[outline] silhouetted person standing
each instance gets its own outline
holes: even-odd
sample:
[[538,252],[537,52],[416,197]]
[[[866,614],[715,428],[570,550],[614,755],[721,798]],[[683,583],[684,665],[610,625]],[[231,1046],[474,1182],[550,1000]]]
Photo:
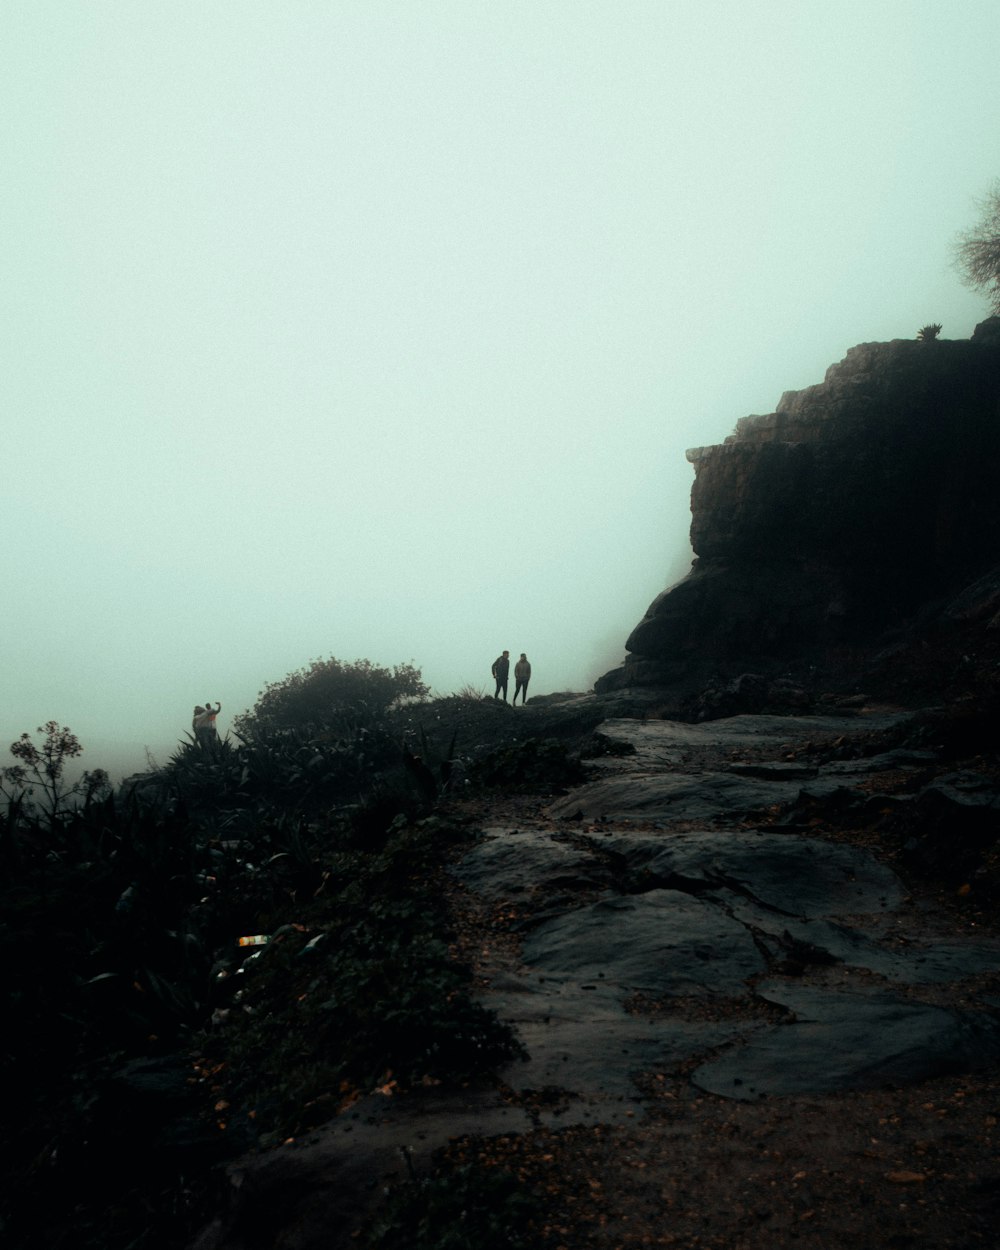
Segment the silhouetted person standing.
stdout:
[[499,697],[502,690],[503,702],[507,701],[509,666],[509,650],[504,650],[500,656],[494,661],[491,670],[496,682],[495,699]]
[[221,710],[221,702],[217,702],[213,710],[210,700],[204,709],[196,706],[193,724],[196,739],[201,746],[211,746],[217,741],[218,735],[215,722],[218,714]]
[[514,668],[515,684],[515,692],[512,702],[515,706],[519,692],[522,698],[522,706],[526,701],[528,684],[531,676],[531,666],[525,654],[521,653],[520,658]]

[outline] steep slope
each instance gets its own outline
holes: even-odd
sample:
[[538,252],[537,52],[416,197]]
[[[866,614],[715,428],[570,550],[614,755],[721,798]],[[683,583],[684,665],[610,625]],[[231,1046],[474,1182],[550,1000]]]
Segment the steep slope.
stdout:
[[898,341],[857,345],[814,386],[784,395],[773,414],[743,418],[723,444],[689,450],[693,470],[691,542],[697,557],[687,578],[658,596],[626,642],[626,664],[599,680],[597,690],[690,683],[720,670],[777,672],[789,666],[836,667],[846,652],[874,654],[892,630],[946,621],[951,600],[966,592],[959,614],[963,627],[974,621],[984,630],[1000,609],[1000,582],[989,574],[1000,562],[1000,318],[991,318],[967,341]]

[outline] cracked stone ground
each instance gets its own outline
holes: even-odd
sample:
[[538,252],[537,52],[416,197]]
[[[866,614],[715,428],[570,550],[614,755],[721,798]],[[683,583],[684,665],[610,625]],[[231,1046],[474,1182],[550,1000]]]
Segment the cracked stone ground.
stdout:
[[[373,1098],[302,1145],[249,1169],[261,1191],[280,1192],[293,1176],[311,1192],[289,1220],[282,1246],[348,1245],[353,1224],[381,1190],[431,1168],[478,1161],[505,1166],[546,1199],[547,1216],[536,1230],[538,1246],[916,1246],[967,1247],[994,1244],[1000,1174],[994,1150],[1000,1105],[1000,940],[950,901],[904,882],[877,847],[855,844],[814,817],[811,829],[775,825],[774,814],[872,792],[872,778],[893,793],[930,764],[925,751],[810,763],[802,746],[892,724],[891,715],[846,722],[817,718],[738,717],[701,726],[609,720],[599,732],[626,750],[593,762],[587,784],[545,806],[536,799],[474,806],[482,837],[452,868],[451,893],[483,1001],[516,1026],[528,1056],[500,1071],[497,1087],[392,1099]],[[974,799],[979,808],[995,802],[987,787]]]

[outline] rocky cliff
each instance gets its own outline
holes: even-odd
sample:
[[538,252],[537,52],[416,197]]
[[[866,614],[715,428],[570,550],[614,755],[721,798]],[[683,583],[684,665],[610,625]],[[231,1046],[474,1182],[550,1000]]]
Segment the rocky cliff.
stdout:
[[857,345],[816,386],[783,395],[774,414],[744,417],[723,444],[689,450],[693,471],[691,540],[696,557],[689,576],[657,597],[628,639],[626,663],[597,682],[599,692],[637,686],[695,684],[712,673],[831,669],[845,654],[873,656],[896,633],[954,617],[1000,633],[1000,577],[991,574],[1000,564],[1000,318],[990,318],[967,341],[898,341]]

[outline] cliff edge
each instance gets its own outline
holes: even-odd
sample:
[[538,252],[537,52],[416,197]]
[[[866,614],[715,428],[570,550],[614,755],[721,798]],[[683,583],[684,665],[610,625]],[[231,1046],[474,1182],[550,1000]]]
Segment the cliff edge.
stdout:
[[691,541],[696,557],[689,576],[659,595],[627,639],[625,663],[596,682],[598,692],[640,686],[695,687],[713,674],[794,670],[833,674],[850,659],[871,661],[888,646],[927,632],[966,628],[1000,634],[1000,317],[980,324],[969,341],[896,341],[856,345],[816,386],[784,394],[773,414],[744,417],[723,444],[688,450],[693,469]]

